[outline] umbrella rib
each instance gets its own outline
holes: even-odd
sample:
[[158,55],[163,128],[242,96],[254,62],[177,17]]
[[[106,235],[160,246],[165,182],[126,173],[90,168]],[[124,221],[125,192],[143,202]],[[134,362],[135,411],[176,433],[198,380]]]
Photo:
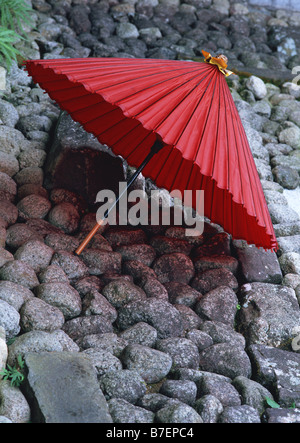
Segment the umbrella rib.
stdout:
[[[156,131],[170,116],[179,105],[183,103],[183,101],[187,99],[188,98],[190,94],[192,94],[197,87],[202,83],[209,74],[208,74],[198,82],[188,93],[188,94],[183,97],[176,105],[159,123],[155,128]],[[169,93],[172,92],[182,86],[184,84],[177,86],[179,87],[169,92]],[[163,97],[167,96],[169,94],[167,93]],[[177,143],[178,139],[175,144],[175,142],[174,141],[174,145]],[[182,131],[180,135],[181,137],[182,133]],[[209,83],[210,84],[212,78]],[[191,78],[189,81],[192,80]],[[154,104],[157,102],[153,103]]]

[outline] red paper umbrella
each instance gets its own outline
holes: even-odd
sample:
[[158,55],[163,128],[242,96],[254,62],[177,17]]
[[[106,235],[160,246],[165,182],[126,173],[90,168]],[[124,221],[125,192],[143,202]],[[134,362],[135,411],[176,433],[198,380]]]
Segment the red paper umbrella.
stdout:
[[[214,58],[202,51],[208,63],[169,60],[108,58],[37,60],[25,62],[28,73],[54,100],[89,132],[93,133],[101,143],[108,145],[116,155],[120,155],[131,165],[138,168],[137,174],[143,169],[143,174],[153,180],[160,187],[169,190],[204,190],[204,215],[221,226],[236,239],[242,239],[259,247],[276,250],[277,243],[260,181],[246,135],[225,78],[230,72],[226,70],[227,65],[225,56]],[[76,252],[80,253],[101,225],[97,224],[86,240]]]

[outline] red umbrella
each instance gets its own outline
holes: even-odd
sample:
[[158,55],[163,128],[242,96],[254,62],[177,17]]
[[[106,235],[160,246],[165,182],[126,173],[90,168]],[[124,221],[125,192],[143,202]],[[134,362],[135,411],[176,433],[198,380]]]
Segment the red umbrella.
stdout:
[[[153,180],[158,187],[170,190],[204,190],[204,215],[221,226],[236,239],[244,239],[249,243],[267,249],[277,250],[277,242],[260,181],[246,135],[225,78],[231,72],[226,70],[228,61],[225,56],[214,57],[203,51],[207,63],[171,60],[107,58],[36,60],[26,62],[27,72],[54,100],[89,132],[93,133],[101,143],[108,145],[116,155],[120,155],[131,165],[138,168],[134,178],[143,168],[143,174]],[[80,253],[101,225],[97,224],[76,252]]]

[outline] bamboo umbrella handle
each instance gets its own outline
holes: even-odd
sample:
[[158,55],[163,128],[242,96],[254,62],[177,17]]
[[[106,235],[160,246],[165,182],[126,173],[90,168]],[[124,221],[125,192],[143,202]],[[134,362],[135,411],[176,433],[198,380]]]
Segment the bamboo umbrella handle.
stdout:
[[93,229],[92,229],[84,240],[76,250],[75,253],[78,255],[80,255],[83,250],[87,245],[100,228],[103,223],[103,219],[101,222],[96,224]]

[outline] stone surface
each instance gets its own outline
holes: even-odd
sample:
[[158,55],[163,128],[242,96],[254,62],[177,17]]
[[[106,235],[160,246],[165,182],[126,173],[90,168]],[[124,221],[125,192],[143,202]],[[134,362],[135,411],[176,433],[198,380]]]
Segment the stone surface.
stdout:
[[96,375],[92,364],[88,357],[79,353],[65,352],[54,352],[48,353],[35,354],[31,353],[25,355],[25,362],[28,373],[26,380],[25,392],[34,402],[34,406],[32,412],[32,422],[55,423],[111,423],[112,419],[109,413],[107,404],[97,382]]

